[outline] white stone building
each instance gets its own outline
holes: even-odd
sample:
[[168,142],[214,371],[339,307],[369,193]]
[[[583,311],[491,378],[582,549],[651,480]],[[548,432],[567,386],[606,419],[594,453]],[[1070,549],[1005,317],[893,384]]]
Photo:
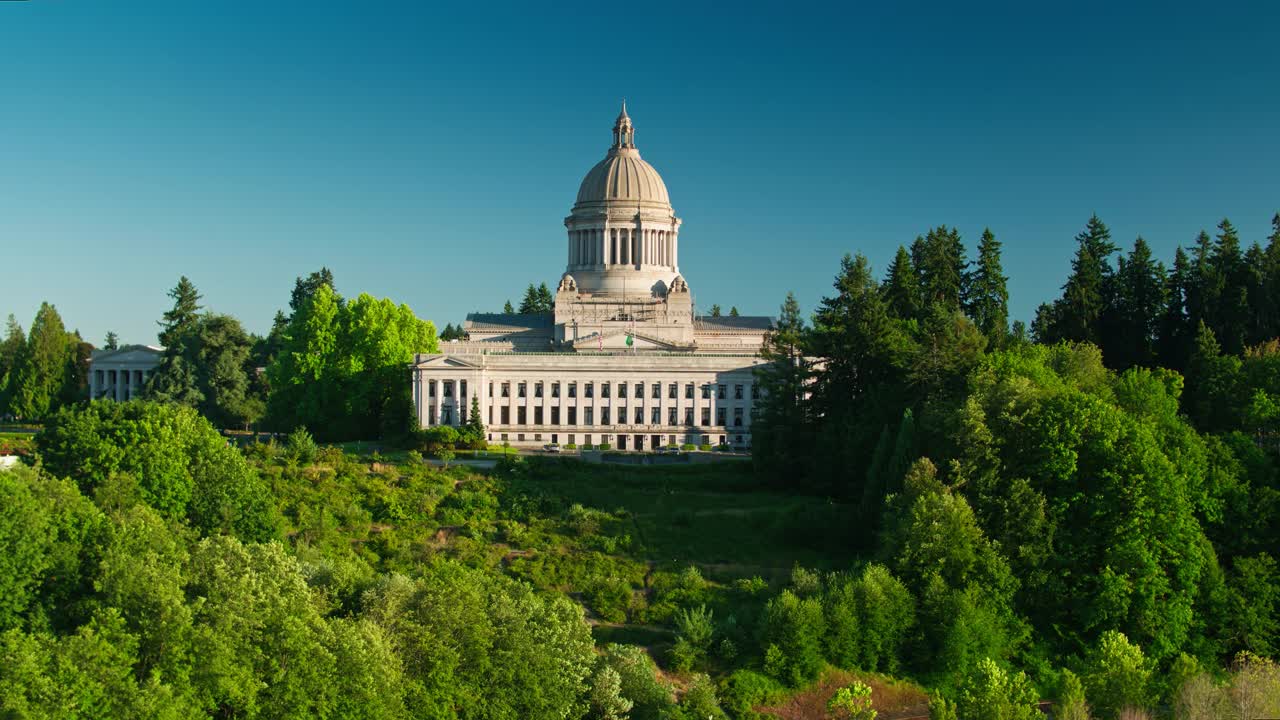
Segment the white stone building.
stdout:
[[144,345],[126,345],[114,350],[95,350],[90,358],[89,384],[90,400],[113,399],[119,401],[128,401],[140,395],[150,375],[158,365],[164,352],[164,348]]
[[624,106],[613,129],[613,143],[605,158],[586,174],[565,225],[567,229],[567,265],[557,287],[553,314],[470,314],[464,326],[470,339],[443,344],[443,353],[417,355],[412,366],[413,394],[419,425],[463,425],[475,399],[491,442],[528,447],[546,443],[608,445],[621,450],[645,450],[671,444],[750,446],[751,407],[758,396],[753,369],[763,361],[757,356],[772,318],[697,316],[690,291],[678,268],[680,219],[675,215],[664,182],[655,169],[642,159],[634,143],[634,128]]

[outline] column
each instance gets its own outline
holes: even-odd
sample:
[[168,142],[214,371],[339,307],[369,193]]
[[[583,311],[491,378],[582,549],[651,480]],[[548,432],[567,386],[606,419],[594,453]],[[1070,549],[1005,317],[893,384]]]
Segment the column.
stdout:
[[116,380],[114,386],[114,397],[116,401],[123,402],[125,399],[125,383],[121,377],[122,370],[115,370],[115,376]]
[[89,373],[89,390],[90,400],[96,399],[98,383],[97,379],[98,375],[101,371],[94,369]]

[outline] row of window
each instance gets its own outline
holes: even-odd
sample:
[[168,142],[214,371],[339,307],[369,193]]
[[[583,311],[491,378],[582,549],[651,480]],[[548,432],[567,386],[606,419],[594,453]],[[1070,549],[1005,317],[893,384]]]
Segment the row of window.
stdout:
[[[561,425],[562,409],[557,406],[546,408],[534,405],[532,415],[532,425],[549,424],[555,426]],[[611,407],[599,408],[599,425],[610,425],[616,417],[619,424],[625,424],[627,420],[627,408],[620,408],[616,416],[611,413]],[[529,425],[529,407],[516,406],[515,425]],[[578,407],[567,407],[563,416],[567,425],[574,426],[579,425]],[[584,407],[581,414],[582,425],[596,425],[596,408]],[[646,425],[646,415],[643,407],[634,407],[631,415],[633,425]],[[497,416],[501,425],[511,425],[512,407],[502,405]],[[650,408],[648,425],[661,425],[663,419],[660,408]],[[739,427],[744,426],[744,408],[733,408],[733,426]],[[676,408],[667,408],[666,425],[678,426],[679,415]],[[728,417],[726,408],[716,408],[716,426],[725,426]],[[701,408],[700,426],[711,426],[711,412],[709,408]],[[686,408],[683,415],[683,425],[694,426],[694,412],[692,408]],[[494,407],[490,406],[488,412],[488,424],[493,425],[495,416]],[[549,415],[550,423],[543,423]],[[442,423],[449,424],[448,420],[442,419]],[[447,405],[443,412],[448,412]]]
[[[674,435],[648,435],[649,448],[654,449],[667,445],[677,445],[682,436]],[[612,443],[616,440],[619,450],[628,450],[628,435],[601,434],[598,439],[602,443]],[[708,445],[712,443],[713,436],[704,434],[699,436],[693,435],[683,437],[689,442],[699,441],[699,444]],[[646,439],[644,435],[633,435],[631,445],[634,450],[645,450]],[[743,435],[733,435],[733,441],[735,446],[743,446],[747,437]],[[595,436],[591,434],[582,435],[584,445],[591,445]],[[575,444],[578,436],[574,434],[567,434],[564,441],[570,444]],[[532,433],[533,442],[542,442],[544,438],[543,433]],[[526,433],[517,433],[516,442],[527,442]],[[561,437],[555,433],[549,434],[550,442],[557,444]],[[509,433],[500,433],[500,440],[507,443],[511,439]],[[726,444],[726,435],[714,436],[720,445]],[[490,433],[488,439],[494,441],[494,434]]]
[[[627,398],[629,388],[633,398],[644,398],[644,383],[603,382],[599,384],[600,397],[609,399],[616,384],[618,398]],[[714,390],[718,399],[728,399],[728,384],[704,384],[700,386],[701,398],[710,399]],[[441,397],[450,398],[455,397],[455,380],[439,381]],[[530,383],[519,381],[516,385],[516,397],[523,398],[528,397]],[[582,389],[584,398],[595,398],[596,386],[595,382],[585,382]],[[733,399],[741,400],[745,398],[746,384],[734,384],[733,389]],[[538,398],[544,397],[545,383],[539,382],[532,383],[533,397]],[[667,398],[676,399],[680,390],[679,383],[669,383],[667,387]],[[511,397],[512,382],[502,382],[499,386],[500,397]],[[561,398],[561,382],[551,382],[549,389],[551,398]],[[565,387],[567,397],[577,398],[578,382],[568,382]],[[662,394],[662,383],[651,383],[650,398],[659,399]],[[456,383],[459,397],[467,398],[467,380],[460,380]],[[683,395],[687,399],[694,399],[695,383],[685,383]],[[437,397],[437,380],[429,380],[428,385],[428,397]],[[759,399],[759,387],[752,384],[750,391],[752,400]],[[495,383],[489,382],[488,397],[494,397]]]

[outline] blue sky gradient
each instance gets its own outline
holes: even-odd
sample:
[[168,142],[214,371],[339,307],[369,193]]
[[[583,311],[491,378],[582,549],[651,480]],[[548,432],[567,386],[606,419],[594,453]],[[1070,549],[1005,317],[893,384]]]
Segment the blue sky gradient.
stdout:
[[442,325],[475,310],[497,310],[531,281],[555,282],[565,263],[564,221],[585,172],[604,155],[620,97],[626,96],[642,153],[664,176],[682,226],[680,264],[700,307],[737,305],[744,314],[773,314],[789,289],[809,312],[828,290],[842,253],[862,251],[881,274],[896,248],[937,224],[957,225],[971,250],[987,225],[1004,244],[1013,317],[1030,321],[1038,304],[1057,296],[1080,228],[1097,211],[1122,246],[1145,236],[1162,259],[1228,215],[1248,242],[1263,241],[1280,203],[1280,63],[1277,4],[1007,3],[759,4],[496,4],[227,2],[0,2],[0,317],[12,311],[25,327],[46,299],[92,342],[114,329],[125,342],[153,342],[168,290],[182,273],[192,277],[210,309],[235,315],[252,331],[265,332],[298,276],[327,264],[343,294],[389,296]]

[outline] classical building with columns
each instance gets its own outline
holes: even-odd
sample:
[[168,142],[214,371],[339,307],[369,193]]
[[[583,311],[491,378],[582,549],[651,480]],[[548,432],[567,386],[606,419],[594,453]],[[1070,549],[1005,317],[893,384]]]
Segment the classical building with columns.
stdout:
[[538,314],[470,314],[464,325],[469,340],[444,343],[441,354],[419,354],[412,365],[413,395],[420,426],[464,424],[475,400],[491,442],[531,447],[549,443],[610,446],[622,450],[644,450],[675,444],[749,446],[752,406],[759,396],[753,369],[763,362],[758,354],[772,321],[769,317],[712,317],[696,314],[692,294],[678,264],[681,221],[675,214],[664,182],[656,170],[641,158],[634,141],[635,130],[624,105],[613,128],[613,142],[605,158],[587,172],[565,224],[567,231],[567,265],[556,289],[553,312]]
[[113,399],[119,401],[127,401],[140,395],[148,378],[160,362],[164,349],[159,347],[142,345],[127,345],[114,350],[97,350],[93,352],[90,362],[89,382],[90,398],[94,400],[103,399]]

